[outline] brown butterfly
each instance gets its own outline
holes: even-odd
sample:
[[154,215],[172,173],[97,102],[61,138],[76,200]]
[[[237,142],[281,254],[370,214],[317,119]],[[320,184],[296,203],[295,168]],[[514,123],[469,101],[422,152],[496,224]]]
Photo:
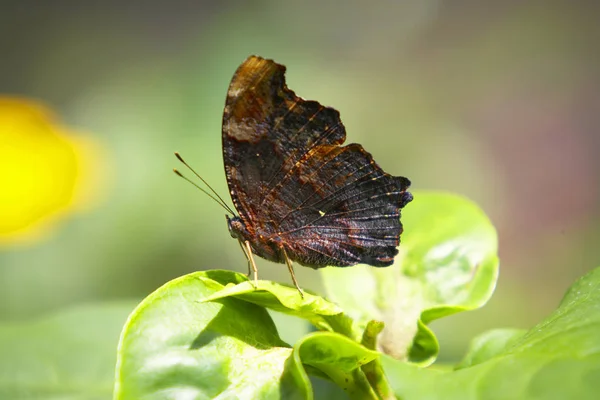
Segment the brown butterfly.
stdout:
[[225,170],[230,193],[239,217],[217,196],[233,216],[226,218],[231,236],[240,242],[256,281],[257,269],[253,259],[253,253],[268,260],[287,265],[296,288],[302,293],[294,275],[292,261],[313,268],[367,264],[378,267],[391,266],[398,251],[401,231],[400,209],[413,199],[407,190],[410,184],[408,178],[391,176],[382,170],[359,143],[342,146],[347,136],[337,110],[299,97],[285,85],[285,66],[252,55],[236,70],[229,87],[223,116],[222,137]]

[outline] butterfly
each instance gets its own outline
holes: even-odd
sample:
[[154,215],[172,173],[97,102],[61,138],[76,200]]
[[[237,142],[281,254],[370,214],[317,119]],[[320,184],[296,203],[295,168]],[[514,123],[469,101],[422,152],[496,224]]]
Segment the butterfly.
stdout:
[[360,144],[343,145],[346,133],[337,110],[299,97],[287,87],[285,80],[286,67],[258,56],[249,56],[238,68],[229,84],[222,122],[222,141],[225,171],[230,194],[238,215],[227,216],[228,229],[232,237],[238,240],[248,261],[248,276],[253,271],[256,282],[258,273],[252,254],[274,262],[286,264],[297,289],[303,295],[294,273],[292,262],[315,269],[327,266],[345,267],[360,264],[383,267],[392,265],[398,250],[402,228],[400,220],[401,209],[412,200],[408,178],[392,176],[384,172]]

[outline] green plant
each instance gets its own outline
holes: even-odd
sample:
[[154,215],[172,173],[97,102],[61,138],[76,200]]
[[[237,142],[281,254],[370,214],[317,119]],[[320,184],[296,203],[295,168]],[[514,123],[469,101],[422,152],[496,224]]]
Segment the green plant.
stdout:
[[[141,302],[125,323],[118,348],[114,399],[256,399],[291,399],[336,398],[369,399],[596,399],[600,384],[600,267],[574,283],[554,313],[530,330],[497,329],[477,337],[463,360],[453,368],[430,368],[438,353],[438,342],[427,324],[437,318],[482,306],[492,294],[497,277],[498,265],[495,230],[484,214],[471,202],[453,195],[416,192],[414,201],[404,212],[405,231],[397,264],[389,268],[358,267],[321,270],[329,300],[309,292],[302,299],[294,288],[267,281],[259,281],[256,289],[243,274],[222,270],[198,272],[170,281]],[[109,367],[99,361],[116,342],[116,327],[125,316],[125,307],[80,310],[29,324],[0,327],[0,398],[110,398]],[[308,321],[315,328],[292,345],[282,341],[268,309]],[[83,359],[95,361],[96,368],[78,369],[74,366]],[[59,347],[40,356],[39,351],[56,339]],[[31,369],[42,362],[53,366],[54,376],[42,367]],[[81,319],[94,321],[92,328],[82,329]],[[101,335],[110,326],[111,335]],[[79,344],[70,349],[66,342]]]

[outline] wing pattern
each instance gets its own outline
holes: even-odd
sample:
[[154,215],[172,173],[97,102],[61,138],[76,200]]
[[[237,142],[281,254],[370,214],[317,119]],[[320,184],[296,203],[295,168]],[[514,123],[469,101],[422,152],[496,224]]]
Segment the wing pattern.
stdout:
[[407,191],[410,184],[409,179],[387,175],[359,144],[342,145],[345,140],[345,129],[336,110],[298,97],[286,86],[284,77],[285,67],[268,60],[252,56],[239,67],[230,84],[223,119],[223,145],[225,169],[232,199],[245,229],[241,235],[251,243],[252,250],[258,255],[274,261],[284,262],[278,248],[284,247],[290,258],[304,265],[316,268],[329,265],[344,266],[364,263],[376,266],[392,265],[402,229],[399,210],[413,198]]

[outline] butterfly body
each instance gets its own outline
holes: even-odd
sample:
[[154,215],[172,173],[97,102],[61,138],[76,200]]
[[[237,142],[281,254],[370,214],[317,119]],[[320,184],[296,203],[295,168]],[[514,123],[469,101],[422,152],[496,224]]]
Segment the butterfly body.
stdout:
[[249,231],[249,226],[245,225],[241,218],[237,216],[231,217],[227,216],[227,222],[229,231],[232,237],[241,241],[242,242],[248,242],[253,253],[267,260],[278,263],[285,263],[285,258],[281,251],[282,243],[281,239],[277,236],[270,233],[265,232]]

